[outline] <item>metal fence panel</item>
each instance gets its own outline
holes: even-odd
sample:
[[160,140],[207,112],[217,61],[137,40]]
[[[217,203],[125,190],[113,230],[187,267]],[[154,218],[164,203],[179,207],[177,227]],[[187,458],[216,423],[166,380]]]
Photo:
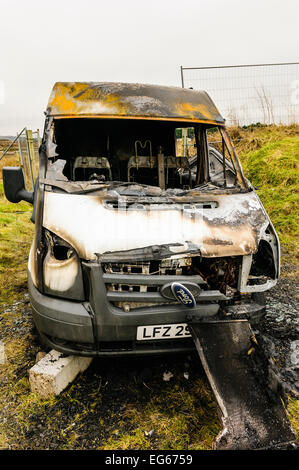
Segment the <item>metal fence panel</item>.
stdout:
[[182,86],[186,88],[202,89],[208,92],[222,115],[226,120],[228,125],[248,125],[253,123],[274,124],[290,124],[299,122],[299,62],[292,63],[244,65],[211,67],[181,67],[181,74]]

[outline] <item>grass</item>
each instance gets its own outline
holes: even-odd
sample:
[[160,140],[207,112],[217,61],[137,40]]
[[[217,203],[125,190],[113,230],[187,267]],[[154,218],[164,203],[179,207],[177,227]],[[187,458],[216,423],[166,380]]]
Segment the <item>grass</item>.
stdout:
[[[10,302],[26,292],[27,286],[27,263],[29,250],[33,235],[34,225],[30,222],[31,208],[27,203],[20,203],[16,206],[8,202],[3,195],[3,185],[0,181],[0,276],[0,303]],[[15,213],[16,209],[19,212]]]
[[298,264],[298,201],[299,183],[298,173],[299,151],[299,125],[291,126],[253,126],[245,129],[233,128],[230,131],[240,157],[246,177],[258,188],[257,192],[268,213],[273,224],[279,236],[283,248],[287,255],[287,260]]
[[220,426],[212,392],[201,379],[196,379],[192,385],[191,389],[186,390],[183,383],[177,383],[172,387],[165,390],[159,395],[154,396],[148,403],[141,405],[128,405],[121,418],[129,420],[133,429],[128,432],[120,432],[117,428],[111,437],[101,447],[106,450],[117,449],[150,449],[153,444],[153,440],[149,441],[146,436],[152,432],[153,439],[159,442],[159,449],[164,450],[174,449],[178,450],[191,449],[196,450],[211,449],[214,441],[220,430]]
[[[34,232],[34,226],[30,219],[32,211],[32,206],[26,202],[22,202],[15,204],[8,202],[4,195],[2,180],[0,178],[0,305],[4,303],[10,303],[18,298],[26,292],[27,288],[27,265],[28,255]],[[2,177],[2,167],[6,165],[14,166],[18,164],[18,159],[7,157],[0,160],[0,171]]]
[[299,400],[291,399],[289,402],[287,411],[289,419],[292,425],[294,431],[297,437],[298,442],[299,440]]

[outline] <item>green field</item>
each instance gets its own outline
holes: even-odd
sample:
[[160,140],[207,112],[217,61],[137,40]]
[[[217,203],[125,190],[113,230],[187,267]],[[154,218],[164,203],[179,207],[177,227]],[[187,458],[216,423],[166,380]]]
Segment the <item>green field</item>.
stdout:
[[244,129],[235,128],[230,130],[240,156],[245,174],[254,186],[258,188],[257,192],[263,203],[271,219],[278,234],[283,247],[283,252],[288,255],[287,259],[293,263],[298,263],[298,219],[298,205],[299,183],[298,173],[299,157],[299,126],[269,126],[251,127]]

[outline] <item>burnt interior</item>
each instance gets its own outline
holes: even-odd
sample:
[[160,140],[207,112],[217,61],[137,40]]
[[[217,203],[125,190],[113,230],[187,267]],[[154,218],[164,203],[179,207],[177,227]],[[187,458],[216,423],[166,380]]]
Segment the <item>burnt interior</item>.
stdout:
[[239,271],[242,261],[242,256],[235,256],[233,257],[207,258],[193,257],[192,269],[195,274],[200,274],[207,283],[210,288],[218,290],[226,295],[228,288],[236,289],[237,287]]
[[[166,275],[188,276],[200,275],[207,284],[200,287],[206,289],[218,290],[225,294],[231,289],[237,289],[239,271],[242,261],[242,256],[211,258],[203,258],[197,255],[196,257],[173,259],[143,261],[132,263],[103,263],[102,268],[104,273],[121,274],[148,274],[153,276]],[[137,284],[129,283],[118,283],[111,286],[112,290],[139,292],[146,287]],[[159,287],[155,285],[148,285],[145,292],[155,292],[159,291]]]
[[276,279],[276,274],[275,263],[271,246],[266,240],[261,240],[259,244],[258,251],[253,255],[249,278],[249,284],[252,285],[257,284],[261,284],[264,282],[263,278],[267,278]]
[[[206,132],[209,126],[196,124],[192,128],[184,123],[168,121],[117,119],[81,119],[60,119],[54,120],[52,153],[49,157],[50,163],[48,167],[47,177],[52,179],[74,181],[121,182],[136,183],[166,188],[181,188],[190,189],[200,183],[206,183],[210,181],[218,185],[228,184],[234,184],[235,176],[235,171],[229,160],[225,159],[216,148],[209,147]],[[225,161],[225,173],[222,169]]]

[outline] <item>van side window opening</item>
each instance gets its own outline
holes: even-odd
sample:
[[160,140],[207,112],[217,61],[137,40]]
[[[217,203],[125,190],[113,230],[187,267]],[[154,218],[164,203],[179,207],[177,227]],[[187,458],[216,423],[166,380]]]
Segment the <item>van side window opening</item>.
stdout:
[[236,182],[236,171],[228,149],[227,148],[223,137],[221,133],[217,127],[214,127],[207,130],[207,141],[209,152],[209,167],[210,177],[211,181],[224,187],[235,186]]
[[[53,129],[50,135],[51,141],[47,178],[52,180],[73,181],[96,181],[100,183],[121,182],[158,186],[162,189],[175,188],[188,190],[210,182],[214,183],[218,187],[235,185],[235,170],[218,128],[207,129],[207,125],[182,126],[178,127],[179,123],[144,120],[114,119],[107,120],[86,118],[74,119],[54,119]],[[223,148],[226,153],[223,159]]]

